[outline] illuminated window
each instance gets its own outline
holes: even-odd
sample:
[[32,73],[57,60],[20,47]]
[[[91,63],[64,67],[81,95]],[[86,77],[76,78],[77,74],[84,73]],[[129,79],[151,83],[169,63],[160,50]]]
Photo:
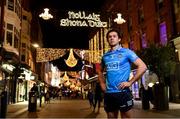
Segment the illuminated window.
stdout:
[[166,24],[167,23],[164,22],[160,23],[159,27],[160,33],[160,44],[165,45],[167,44],[167,37]]
[[147,46],[146,33],[143,33],[141,37],[142,41],[142,48],[146,48]]

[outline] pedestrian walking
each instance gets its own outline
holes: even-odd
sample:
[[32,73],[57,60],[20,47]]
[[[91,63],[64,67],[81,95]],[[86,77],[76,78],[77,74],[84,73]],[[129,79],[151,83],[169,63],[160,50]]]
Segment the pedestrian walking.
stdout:
[[88,92],[87,96],[90,106],[90,108],[93,107],[94,103],[93,98],[94,100],[94,96],[93,93],[91,89],[89,89]]
[[60,101],[62,98],[62,91],[60,90],[58,94]]
[[30,91],[37,93],[38,93],[38,88],[35,82],[33,85],[33,86]]
[[50,92],[48,90],[45,94],[45,100],[47,104],[49,103],[50,105]]
[[[108,118],[118,118],[118,114],[120,110],[121,114],[121,118],[130,118],[131,116],[131,109],[133,106],[133,102],[132,97],[133,99],[131,92],[129,88],[133,83],[140,79],[142,75],[143,75],[147,68],[144,62],[131,50],[127,48],[123,48],[120,43],[122,36],[118,30],[114,29],[111,29],[113,30],[108,31],[106,35],[107,40],[111,49],[103,55],[100,69],[98,72],[99,79],[102,91],[104,91],[105,92],[104,97],[104,108],[107,114]],[[131,66],[132,62],[137,68],[137,73],[129,81],[129,77],[131,70]],[[104,76],[103,74],[104,70],[106,73],[106,78],[104,81]]]
[[95,91],[95,95],[94,100],[95,98],[94,107],[94,112],[98,103],[98,112],[97,110],[98,114],[100,112],[100,108],[102,100],[102,92],[99,82],[97,82],[96,85]]

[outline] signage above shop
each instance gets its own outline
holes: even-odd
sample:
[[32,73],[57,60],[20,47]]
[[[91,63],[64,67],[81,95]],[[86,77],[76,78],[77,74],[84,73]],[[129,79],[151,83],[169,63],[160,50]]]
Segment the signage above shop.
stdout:
[[62,19],[60,19],[60,26],[64,26],[65,28],[65,26],[80,27],[107,27],[108,25],[108,23],[106,22],[101,21],[100,16],[100,14],[92,13],[87,13],[84,11],[75,12],[71,11],[68,11],[68,18]]

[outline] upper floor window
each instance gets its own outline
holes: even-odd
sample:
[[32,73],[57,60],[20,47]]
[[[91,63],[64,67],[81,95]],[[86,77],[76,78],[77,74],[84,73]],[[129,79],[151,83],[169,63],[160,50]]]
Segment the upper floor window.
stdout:
[[13,31],[13,25],[8,23],[7,24],[7,29]]
[[131,32],[132,30],[132,19],[133,18],[129,17],[128,22],[127,26],[128,24],[128,32]]
[[25,55],[21,55],[21,61],[24,61],[25,63]]
[[167,44],[167,35],[166,24],[167,23],[164,22],[160,23],[159,27],[160,37],[160,44],[165,45]]
[[180,13],[179,12],[180,6],[180,0],[173,0],[175,1],[174,4],[174,9],[176,14]]
[[144,13],[142,5],[138,10],[138,22],[140,23],[144,22]]
[[22,43],[22,48],[26,48],[26,43]]
[[1,10],[1,5],[0,7],[0,25],[2,25],[1,22],[1,13],[2,15]]
[[7,45],[8,43],[11,47],[12,46],[13,38],[13,32],[7,31],[6,33]]
[[129,43],[129,47],[132,51],[133,50],[135,49],[135,45],[134,42],[135,44],[134,40],[130,34],[129,39],[130,42]]
[[158,0],[158,7],[160,10],[163,6],[163,4],[164,0]]
[[15,34],[14,39],[14,48],[18,48],[19,46],[19,40],[17,36]]
[[147,46],[147,44],[146,33],[143,33],[141,37],[142,42],[141,40],[142,44],[142,48],[146,48]]
[[8,5],[8,9],[14,11],[14,0],[8,0],[7,5]]
[[27,16],[23,15],[23,20],[27,20]]
[[5,38],[7,39],[5,39],[6,43],[10,45],[11,46],[13,46],[13,41],[14,35],[13,37],[14,33],[13,30],[14,32],[14,28],[13,24],[7,23],[6,26],[6,30],[5,34],[6,32],[6,37]]
[[21,1],[20,0],[16,0],[15,4],[16,2],[15,7],[15,12],[21,20]]
[[132,2],[131,4],[132,1],[131,0],[127,0],[127,10],[130,10],[132,7]]

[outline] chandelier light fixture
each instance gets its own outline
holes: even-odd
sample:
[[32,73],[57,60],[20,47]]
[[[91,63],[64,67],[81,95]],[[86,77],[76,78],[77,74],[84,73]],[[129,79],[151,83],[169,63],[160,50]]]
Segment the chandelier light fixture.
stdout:
[[66,81],[65,86],[70,86],[71,84],[69,80],[67,80],[67,83]]
[[70,49],[70,52],[67,60],[65,60],[65,63],[70,67],[72,67],[76,66],[77,62],[78,62],[76,58],[75,58],[73,53],[73,49]]
[[48,20],[54,17],[50,14],[49,15],[49,10],[50,9],[46,8],[44,9],[44,13],[42,13],[38,16],[40,17],[44,19],[44,20]]
[[123,15],[120,13],[118,13],[117,16],[118,17],[114,19],[114,23],[115,22],[118,24],[122,24],[126,22],[125,19],[124,20],[121,16]]
[[64,73],[63,79],[64,81],[68,81],[69,79],[69,78],[66,71],[65,70],[65,75]]

